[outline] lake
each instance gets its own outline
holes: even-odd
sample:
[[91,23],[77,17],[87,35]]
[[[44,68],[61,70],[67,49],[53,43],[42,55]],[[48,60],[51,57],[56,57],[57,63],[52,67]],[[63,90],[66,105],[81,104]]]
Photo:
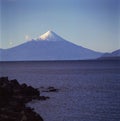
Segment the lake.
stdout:
[[11,79],[17,79],[21,83],[27,83],[27,84],[37,88],[41,91],[42,89],[47,87],[52,86],[60,90],[57,92],[41,92],[41,96],[42,95],[49,96],[50,99],[43,101],[38,101],[34,100],[26,106],[34,107],[35,111],[41,115],[45,121],[120,121],[120,62],[116,60],[111,61],[109,60],[90,60],[86,61],[45,61],[37,62],[39,61],[28,62],[0,62],[0,76],[7,76]]

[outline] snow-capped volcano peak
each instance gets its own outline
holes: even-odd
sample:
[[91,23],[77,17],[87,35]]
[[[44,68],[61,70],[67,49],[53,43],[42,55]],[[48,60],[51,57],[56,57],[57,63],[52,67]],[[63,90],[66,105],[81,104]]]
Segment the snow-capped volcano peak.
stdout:
[[49,38],[55,37],[54,36],[52,31],[48,31],[39,37],[41,38],[39,39],[45,40]]
[[64,40],[62,38],[52,31],[47,31],[47,32],[40,36],[38,40],[42,40],[51,41],[59,41]]

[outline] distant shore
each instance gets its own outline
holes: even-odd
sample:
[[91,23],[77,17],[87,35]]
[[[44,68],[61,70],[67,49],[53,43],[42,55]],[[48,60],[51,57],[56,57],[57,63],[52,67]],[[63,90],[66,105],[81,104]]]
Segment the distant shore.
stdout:
[[45,63],[49,62],[53,63],[51,62],[89,62],[102,61],[119,61],[120,60],[120,56],[116,56],[114,57],[102,57],[95,59],[90,59],[76,60],[22,60],[8,61],[0,61],[0,63],[9,62],[17,62],[15,63],[20,62],[47,62]]

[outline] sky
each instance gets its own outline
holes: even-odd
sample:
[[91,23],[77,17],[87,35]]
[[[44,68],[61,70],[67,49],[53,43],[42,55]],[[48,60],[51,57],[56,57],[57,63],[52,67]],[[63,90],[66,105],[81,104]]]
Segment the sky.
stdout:
[[120,0],[0,0],[1,3],[0,6],[0,48],[10,48],[14,46],[18,45],[30,40],[32,38],[37,38],[49,30],[51,30],[63,38],[78,45],[97,51],[104,52],[111,52],[115,50],[120,49]]

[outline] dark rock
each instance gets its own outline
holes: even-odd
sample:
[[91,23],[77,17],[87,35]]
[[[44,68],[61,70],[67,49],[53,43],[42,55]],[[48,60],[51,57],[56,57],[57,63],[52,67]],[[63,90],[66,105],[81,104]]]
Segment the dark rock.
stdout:
[[57,92],[59,90],[53,87],[48,87],[49,92]]
[[0,81],[6,83],[8,83],[8,77],[0,77]]
[[11,85],[17,86],[21,86],[20,85],[16,79],[10,81]]
[[50,98],[45,96],[41,96],[40,95],[39,100],[46,100]]
[[24,82],[22,85],[21,83],[21,88],[26,88],[27,86]]
[[40,92],[36,89],[35,90],[32,86],[28,86],[25,84],[20,85],[17,80],[13,80],[9,81],[8,78],[9,77],[1,77],[0,80],[0,121],[43,121],[43,119],[38,114],[33,111],[33,109],[27,107],[24,105],[33,99],[39,99],[44,100],[48,97],[40,96]]
[[42,92],[58,92],[60,90],[55,88],[51,86],[45,89],[42,89]]

